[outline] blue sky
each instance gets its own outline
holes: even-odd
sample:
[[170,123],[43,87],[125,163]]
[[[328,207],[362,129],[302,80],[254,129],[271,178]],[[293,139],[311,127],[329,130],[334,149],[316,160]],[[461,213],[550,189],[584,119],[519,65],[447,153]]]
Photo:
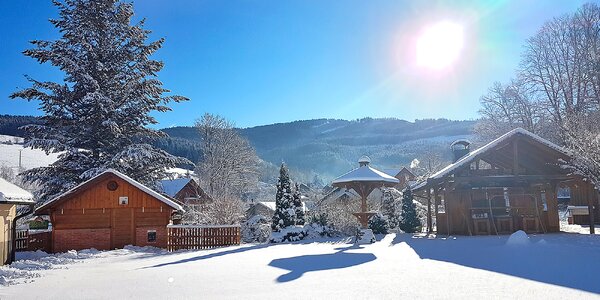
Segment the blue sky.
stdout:
[[[159,77],[171,91],[190,98],[190,102],[171,105],[173,111],[155,115],[160,123],[157,127],[189,125],[205,112],[220,114],[242,127],[305,119],[322,118],[354,119],[364,117],[393,117],[410,120],[425,118],[476,119],[479,105],[479,98],[494,81],[508,81],[518,65],[523,44],[546,20],[574,11],[586,1],[319,1],[315,0],[251,1],[144,0],[134,2],[137,17],[145,17],[153,38],[166,37],[166,43],[155,57],[164,61],[166,65]],[[37,103],[23,100],[9,100],[9,94],[28,85],[23,75],[28,75],[38,80],[61,80],[61,74],[49,65],[41,65],[21,54],[31,39],[54,39],[59,35],[46,19],[56,16],[56,10],[48,0],[6,1],[0,14],[0,114],[40,114]],[[414,67],[415,41],[426,27],[441,21],[450,21],[461,25],[464,31],[464,45],[457,61],[442,72]]]

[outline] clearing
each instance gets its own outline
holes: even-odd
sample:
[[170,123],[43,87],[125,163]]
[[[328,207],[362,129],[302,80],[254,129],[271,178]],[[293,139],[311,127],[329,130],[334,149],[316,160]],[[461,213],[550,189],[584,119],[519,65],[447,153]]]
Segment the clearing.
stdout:
[[42,253],[23,253],[20,260],[11,267],[1,267],[0,272],[7,286],[0,288],[0,298],[21,299],[139,298],[206,299],[243,299],[278,298],[283,295],[290,299],[325,298],[360,298],[387,299],[412,298],[512,298],[565,299],[600,298],[600,282],[597,275],[600,269],[600,236],[563,233],[526,236],[523,232],[509,236],[459,237],[428,239],[424,237],[416,238],[406,234],[389,234],[373,244],[358,247],[343,241],[302,242],[290,244],[246,245],[209,250],[169,253],[161,249],[132,247],[110,251],[87,250],[47,256]]

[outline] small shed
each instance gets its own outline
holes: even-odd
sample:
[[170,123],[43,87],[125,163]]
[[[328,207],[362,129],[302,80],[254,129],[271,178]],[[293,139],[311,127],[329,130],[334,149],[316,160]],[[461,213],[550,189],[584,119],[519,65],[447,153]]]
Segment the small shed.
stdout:
[[0,264],[10,263],[14,249],[14,242],[16,226],[17,212],[17,205],[33,205],[34,202],[32,194],[21,188],[9,182],[2,178],[0,178]]
[[103,250],[122,248],[126,245],[167,247],[167,227],[174,212],[183,210],[182,206],[174,201],[127,176],[115,170],[107,170],[46,203],[35,210],[35,215],[49,215],[53,226],[52,237],[52,252],[60,252],[92,248]]

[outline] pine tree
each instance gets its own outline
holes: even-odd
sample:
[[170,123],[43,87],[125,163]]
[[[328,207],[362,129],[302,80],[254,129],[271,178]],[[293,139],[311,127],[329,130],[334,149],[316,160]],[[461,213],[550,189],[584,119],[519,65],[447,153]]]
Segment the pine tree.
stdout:
[[280,175],[277,182],[276,207],[272,221],[272,231],[278,231],[289,226],[294,225],[296,212],[293,206],[293,200],[290,177],[287,169],[283,163],[280,169]]
[[413,201],[413,197],[412,192],[408,187],[403,192],[403,197],[401,209],[401,217],[399,227],[401,230],[407,233],[413,233],[417,231],[421,224],[416,212],[416,207]]
[[132,25],[133,4],[112,0],[70,0],[65,2],[53,1],[54,5],[58,8],[60,17],[50,21],[62,35],[55,41],[36,40],[32,41],[34,48],[22,52],[40,63],[48,63],[59,68],[65,74],[62,82],[39,81],[27,77],[33,86],[11,94],[11,98],[20,98],[40,101],[40,108],[44,113],[41,124],[29,125],[24,128],[30,135],[28,146],[49,152],[61,152],[57,161],[49,166],[31,169],[23,174],[25,182],[41,184],[40,199],[44,201],[110,168],[114,168],[144,183],[154,187],[157,179],[164,177],[166,168],[189,162],[152,147],[149,143],[155,138],[165,135],[146,126],[158,123],[149,113],[156,111],[163,112],[170,110],[166,103],[184,101],[186,97],[164,94],[169,92],[157,78],[157,74],[163,67],[163,62],[150,59],[151,55],[163,46],[164,39],[147,42],[150,31],[144,28],[144,20]]
[[295,189],[293,195],[293,204],[295,211],[295,225],[304,225],[305,223],[305,215],[301,199],[301,195],[298,184],[296,182]]
[[393,229],[397,228],[400,222],[400,217],[396,210],[396,202],[394,196],[389,188],[384,188],[382,195],[382,212],[383,216],[387,219],[389,229]]

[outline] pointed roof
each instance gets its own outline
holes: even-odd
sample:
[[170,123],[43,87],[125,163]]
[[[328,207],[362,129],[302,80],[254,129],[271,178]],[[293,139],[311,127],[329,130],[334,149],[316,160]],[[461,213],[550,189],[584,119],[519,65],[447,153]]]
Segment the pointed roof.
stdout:
[[101,177],[111,174],[116,176],[141,190],[156,199],[166,204],[174,209],[179,210],[183,210],[182,206],[176,202],[166,197],[144,185],[124,174],[116,170],[112,169],[109,169],[78,185],[64,193],[48,201],[34,211],[36,215],[61,201],[66,199],[69,196],[81,190],[94,181]]
[[33,195],[29,192],[17,186],[17,185],[13,184],[2,178],[0,178],[0,203],[28,204],[32,204],[35,203],[33,199]]
[[400,183],[398,179],[383,172],[373,168],[367,165],[363,165],[333,180],[332,184],[340,184],[359,181],[366,182],[378,182],[395,184]]
[[494,148],[503,142],[517,135],[522,135],[555,151],[566,156],[570,156],[570,152],[564,148],[553,143],[539,136],[521,128],[517,128],[508,132],[485,145],[467,154],[454,163],[447,166],[429,177],[429,179],[439,179],[448,176],[458,169],[471,163],[482,154]]
[[174,198],[191,180],[194,180],[191,178],[178,178],[174,179],[169,179],[161,180],[160,183],[161,189],[162,187],[162,192],[167,195]]

